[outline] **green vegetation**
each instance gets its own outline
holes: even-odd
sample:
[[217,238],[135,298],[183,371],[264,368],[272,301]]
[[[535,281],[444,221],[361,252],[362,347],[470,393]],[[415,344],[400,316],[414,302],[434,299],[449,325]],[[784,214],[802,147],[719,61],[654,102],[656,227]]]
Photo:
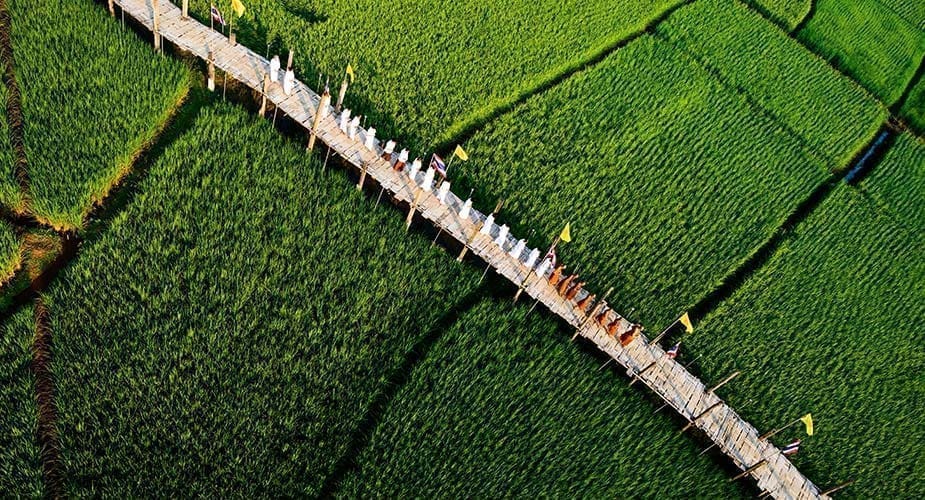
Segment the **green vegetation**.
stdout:
[[921,135],[925,135],[925,76],[911,88],[900,112],[903,118]]
[[21,240],[12,227],[6,221],[0,221],[0,285],[5,284],[22,265],[23,251]]
[[[728,387],[729,403],[760,429],[768,430],[811,410],[816,421],[816,435],[807,438],[794,463],[822,487],[856,478],[851,494],[866,498],[888,495],[915,499],[925,495],[920,472],[925,459],[925,433],[920,412],[925,390],[925,352],[921,345],[921,324],[925,311],[925,241],[920,230],[902,224],[854,189],[840,184],[829,198],[797,228],[791,239],[783,244],[774,257],[689,337],[689,352],[702,354],[703,373],[708,380],[739,369],[744,374]],[[795,429],[774,439],[781,444],[803,432]],[[923,191],[907,191],[916,195],[904,201],[923,205]],[[760,394],[762,404],[745,406],[743,402]]]
[[347,478],[339,493],[348,498],[570,497],[614,498],[641,497],[732,497],[742,494],[706,456],[698,456],[699,449],[664,416],[652,416],[653,406],[644,402],[614,370],[598,371],[598,362],[569,342],[568,334],[537,313],[525,318],[526,308],[485,301],[460,317],[433,347],[392,401],[358,461],[358,471]]
[[701,0],[679,10],[657,28],[657,32],[693,53],[714,72],[804,139],[820,156],[829,159],[831,169],[845,168],[850,160],[867,142],[887,116],[887,110],[856,84],[836,71],[782,31],[742,4],[723,0]]
[[815,52],[831,62],[836,67],[856,80],[887,104],[892,104],[899,99],[925,55],[925,33],[876,0],[816,0],[816,13],[798,34],[798,38]]
[[6,86],[0,81],[0,105],[4,111],[0,117],[0,166],[3,170],[0,174],[0,203],[4,204],[9,210],[17,209],[23,207],[23,195],[15,173],[16,158],[10,142],[10,133],[7,109],[9,93]]
[[76,496],[313,495],[342,453],[372,399],[412,347],[475,286],[478,274],[457,264],[426,238],[405,232],[402,218],[390,209],[377,209],[338,175],[325,174],[299,147],[285,142],[269,124],[229,105],[203,109],[191,129],[167,148],[140,183],[134,201],[115,217],[110,227],[63,271],[47,294],[55,335],[55,369],[63,459],[69,492]]
[[864,189],[874,197],[880,205],[890,212],[913,233],[925,231],[925,143],[907,133],[899,136],[894,144],[887,152],[880,165],[876,167],[862,183]]
[[467,144],[472,159],[457,169],[459,192],[475,186],[482,206],[489,206],[496,196],[509,199],[500,219],[524,235],[536,227],[539,242],[556,234],[570,220],[576,239],[560,249],[563,259],[601,290],[615,286],[611,302],[617,310],[639,309],[638,318],[652,330],[674,319],[673,315],[697,302],[773,234],[787,216],[827,177],[825,165],[804,151],[799,140],[772,119],[729,90],[683,52],[654,37],[644,36],[608,57],[605,61],[555,87],[488,125]]
[[883,5],[891,9],[906,20],[921,30],[925,31],[925,5],[919,0],[877,0]]
[[[187,70],[177,61],[157,56],[137,38],[125,32],[100,8],[88,0],[61,2],[50,0],[8,0],[16,62],[16,76],[22,95],[25,143],[30,183],[31,211],[40,219],[57,228],[72,229],[81,227],[85,216],[126,172],[139,148],[150,139],[167,118],[185,93],[190,78]],[[8,207],[17,205],[8,187],[0,191]]]
[[799,24],[810,12],[812,6],[813,0],[745,0],[754,6],[765,15],[781,26],[790,31],[796,28]]
[[39,450],[35,442],[36,422],[37,411],[30,367],[30,347],[35,328],[31,308],[26,307],[0,324],[0,489],[5,497],[42,497],[41,468]]
[[[430,0],[383,2],[376,0],[358,0],[347,2],[332,0],[254,0],[247,3],[247,12],[234,25],[240,27],[239,40],[263,55],[270,39],[280,51],[295,48],[297,74],[314,86],[318,71],[330,76],[336,89],[348,61],[357,69],[357,79],[347,98],[348,107],[369,117],[382,136],[396,135],[416,150],[432,147],[434,143],[446,141],[471,125],[477,123],[572,68],[576,68],[645,27],[682,0],[610,0],[594,2],[567,0],[555,3],[555,8],[539,7],[533,0],[466,0],[447,2]],[[208,24],[208,2],[195,2],[191,7]],[[222,12],[230,12],[227,1]]]

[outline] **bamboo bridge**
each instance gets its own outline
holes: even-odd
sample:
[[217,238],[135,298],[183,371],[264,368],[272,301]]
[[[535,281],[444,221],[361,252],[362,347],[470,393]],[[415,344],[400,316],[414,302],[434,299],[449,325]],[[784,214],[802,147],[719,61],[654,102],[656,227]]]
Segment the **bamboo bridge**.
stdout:
[[[782,499],[828,498],[797,469],[779,449],[739,415],[707,386],[642,334],[624,348],[618,338],[636,325],[611,311],[606,319],[618,328],[613,336],[593,316],[601,312],[601,301],[592,306],[588,300],[578,305],[589,293],[583,290],[571,300],[565,299],[547,279],[552,270],[542,260],[542,253],[510,234],[506,226],[495,225],[493,216],[482,213],[450,191],[448,182],[440,189],[434,189],[432,172],[393,169],[393,162],[383,158],[383,146],[368,129],[343,130],[334,109],[327,105],[316,125],[315,115],[323,98],[297,79],[288,95],[280,83],[265,86],[265,78],[271,69],[269,61],[240,44],[234,44],[222,34],[183,14],[180,8],[166,0],[110,0],[154,35],[156,48],[165,39],[182,50],[208,61],[234,79],[261,93],[281,111],[300,124],[360,172],[361,183],[368,176],[376,181],[395,199],[410,206],[409,218],[419,214],[491,266],[496,271],[568,323],[626,370],[629,377],[645,384],[689,423],[683,428],[697,427],[743,471],[738,477],[751,476],[765,495]],[[284,81],[284,69],[279,69],[278,82]]]

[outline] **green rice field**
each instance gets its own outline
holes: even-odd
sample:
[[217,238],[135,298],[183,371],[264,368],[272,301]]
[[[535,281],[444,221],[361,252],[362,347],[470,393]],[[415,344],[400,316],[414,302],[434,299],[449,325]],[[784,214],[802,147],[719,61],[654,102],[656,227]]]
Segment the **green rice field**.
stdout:
[[[0,455],[0,498],[75,497],[572,498],[746,498],[763,494],[754,479],[736,479],[735,464],[698,429],[679,432],[686,422],[641,384],[630,385],[624,368],[604,355],[531,298],[512,302],[516,288],[471,255],[456,263],[462,245],[418,217],[406,228],[407,205],[396,206],[372,179],[359,191],[356,176],[323,145],[307,153],[304,129],[285,117],[257,116],[261,93],[232,80],[213,93],[204,88],[206,65],[171,46],[156,54],[147,29],[99,1],[0,0],[0,64],[13,69],[0,83]],[[925,146],[925,88],[920,69],[925,50],[925,11],[916,0],[607,0],[602,2],[245,0],[243,17],[223,0],[214,3],[234,25],[239,43],[262,55],[295,53],[296,76],[314,89],[328,79],[335,96],[348,63],[357,71],[345,103],[384,139],[395,138],[415,156],[463,145],[470,158],[453,160],[449,175],[454,192],[484,212],[505,199],[495,221],[543,251],[569,222],[572,240],[558,243],[558,258],[599,296],[612,287],[607,304],[654,336],[688,310],[696,331],[670,330],[662,346],[683,342],[677,360],[709,386],[739,371],[717,394],[762,434],[811,412],[816,423],[813,437],[794,425],[770,440],[779,447],[801,437],[803,447],[789,460],[821,490],[855,481],[835,498],[924,498],[925,428],[919,409],[925,393],[925,355],[919,334],[925,310]],[[870,160],[856,185],[841,181],[863,156]],[[192,0],[191,14],[208,25],[209,2]],[[12,143],[24,136],[26,178]]]
[[[673,44],[648,35],[632,43],[595,67],[533,99],[481,130],[469,143],[472,160],[457,168],[464,186],[478,187],[483,207],[497,197],[506,197],[509,204],[500,217],[522,235],[537,227],[539,241],[549,241],[568,220],[574,232],[574,242],[561,247],[560,257],[603,292],[609,286],[616,287],[611,302],[617,310],[637,309],[639,321],[655,331],[705,295],[770,236],[795,207],[827,178],[827,166],[806,148],[800,138],[726,86]],[[549,126],[535,127],[540,120]]]
[[[126,173],[139,149],[152,138],[185,94],[190,75],[183,65],[177,61],[155,55],[150,48],[122,29],[100,8],[89,0],[77,0],[65,3],[48,0],[7,0],[11,17],[17,81],[22,94],[25,148],[28,162],[30,213],[57,229],[74,229],[82,227],[87,214]],[[0,203],[17,206],[17,193],[8,186],[16,182],[14,178],[5,180]]]
[[[771,429],[811,411],[817,424],[814,437],[802,436],[805,445],[794,463],[818,484],[834,484],[851,479],[858,481],[849,493],[861,497],[875,497],[885,492],[910,499],[925,494],[919,475],[925,452],[920,445],[925,436],[918,409],[925,392],[925,354],[917,337],[925,307],[925,264],[920,257],[925,250],[921,227],[905,223],[861,193],[843,184],[801,225],[764,268],[760,269],[745,285],[703,322],[702,328],[687,341],[691,353],[703,353],[703,374],[711,379],[739,369],[744,373],[729,389],[728,401],[760,429]],[[894,185],[882,188],[892,193],[903,192],[903,202],[922,207],[923,195]],[[892,154],[881,166],[889,170],[921,167]],[[782,444],[803,434],[796,427],[774,440]],[[898,178],[869,179],[868,189]],[[761,394],[761,405],[746,405],[746,400]]]
[[36,420],[36,403],[34,397],[32,376],[30,372],[30,347],[35,328],[31,307],[25,307],[13,316],[4,320],[0,327],[0,382],[0,425],[0,488],[7,497],[41,497],[43,491],[38,447],[35,442]]
[[878,0],[816,0],[816,12],[797,35],[799,39],[814,51],[847,75],[852,77],[888,105],[898,100],[925,56],[925,31],[905,19]]
[[190,130],[175,141],[152,166],[131,205],[113,221],[110,228],[65,270],[47,294],[56,340],[55,363],[63,466],[68,477],[65,491],[72,495],[136,496],[228,493],[314,495],[348,443],[350,434],[389,375],[444,314],[475,288],[476,273],[458,265],[422,236],[405,234],[402,218],[389,210],[377,209],[337,175],[321,172],[320,165],[277,135],[269,124],[228,105],[205,108]]
[[525,317],[527,307],[514,307],[508,302],[484,301],[460,317],[433,348],[395,398],[370,439],[370,443],[340,490],[343,497],[496,497],[500,496],[557,497],[712,497],[733,498],[745,495],[686,437],[679,435],[665,416],[652,416],[653,409],[613,371],[600,371],[593,357],[580,351],[555,324],[536,314]]

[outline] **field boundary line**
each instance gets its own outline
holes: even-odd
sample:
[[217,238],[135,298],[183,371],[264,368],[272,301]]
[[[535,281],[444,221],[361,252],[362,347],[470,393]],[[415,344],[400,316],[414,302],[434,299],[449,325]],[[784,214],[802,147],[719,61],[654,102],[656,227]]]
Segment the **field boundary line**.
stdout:
[[457,321],[463,315],[488,298],[493,288],[490,282],[483,282],[460,299],[448,310],[441,315],[434,324],[405,354],[401,364],[393,368],[375,396],[370,402],[364,415],[359,424],[354,430],[347,448],[325,480],[320,490],[318,498],[334,498],[344,478],[358,466],[357,459],[362,451],[366,448],[385,411],[395,396],[410,379],[413,372],[426,358],[431,349]]
[[57,427],[57,409],[55,401],[55,384],[52,368],[51,370],[53,342],[49,311],[40,295],[35,300],[35,335],[33,340],[31,369],[33,373],[35,394],[37,405],[37,438],[40,448],[43,481],[45,489],[45,496],[51,498],[64,498],[62,464],[60,454],[61,450]]
[[[339,124],[327,92],[320,96],[295,78],[286,93],[279,84],[263,87],[270,70],[269,60],[192,19],[183,17],[177,6],[165,0],[114,0],[122,10],[143,28],[154,32],[151,40],[161,40],[210,63],[227,75],[256,91],[299,125],[314,139],[319,139],[344,160],[344,164],[373,179],[399,203],[410,207],[406,224],[410,226],[416,216],[425,219],[486,263],[516,287],[565,321],[581,335],[627,370],[628,375],[641,382],[674,409],[692,427],[704,433],[743,473],[733,479],[751,475],[761,490],[775,498],[793,499],[828,498],[771,442],[762,438],[757,429],[742,418],[711,389],[663,350],[657,343],[650,344],[638,325],[609,309],[605,309],[601,320],[594,315],[602,304],[591,301],[589,291],[583,289],[566,297],[558,291],[549,261],[541,258],[541,249],[529,247],[525,239],[518,240],[505,225],[497,225],[493,214],[484,214],[457,196],[446,181],[437,189],[434,185],[434,170],[430,167],[426,173],[416,164],[404,170],[394,168],[398,156],[387,152],[371,130]],[[281,70],[275,76],[284,82],[285,72]],[[587,308],[590,300],[593,313]]]
[[[677,50],[688,57],[696,64],[713,77],[720,85],[744,99],[747,104],[757,112],[777,124],[800,145],[803,153],[827,168],[829,173],[836,172],[844,168],[837,165],[834,161],[820,155],[816,148],[807,142],[805,138],[785,122],[779,116],[752,97],[746,89],[729,81],[712,65],[705,61],[702,57],[678,42],[663,34],[656,33],[655,35],[658,39],[670,44]],[[863,145],[858,151],[853,151],[852,155],[856,155],[865,149]],[[872,137],[876,132],[871,132]]]
[[583,60],[563,65],[554,75],[532,87],[523,89],[505,99],[499,104],[460,123],[452,125],[442,138],[433,149],[447,158],[454,146],[465,142],[488,124],[509,113],[533,97],[550,90],[576,75],[592,68],[617,51],[643,36],[654,32],[655,28],[679,9],[694,2],[696,0],[681,0],[667,8],[649,21],[640,29],[632,31],[622,38],[604,44]]

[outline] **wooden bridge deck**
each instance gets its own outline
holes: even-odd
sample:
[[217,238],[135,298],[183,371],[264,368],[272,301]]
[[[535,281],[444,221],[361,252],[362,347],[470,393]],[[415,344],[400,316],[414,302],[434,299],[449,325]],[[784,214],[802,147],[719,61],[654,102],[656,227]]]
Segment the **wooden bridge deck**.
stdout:
[[[382,145],[377,139],[372,150],[365,147],[367,130],[360,128],[354,140],[340,129],[332,109],[315,130],[317,137],[348,162],[359,169],[364,169],[399,202],[416,203],[417,212],[467,247],[505,277],[577,329],[577,333],[589,339],[627,370],[627,375],[637,377],[687,420],[700,429],[743,471],[750,468],[759,488],[775,498],[788,499],[826,498],[772,443],[759,438],[759,432],[680,364],[667,356],[659,345],[650,345],[643,335],[625,348],[600,325],[577,308],[575,302],[564,299],[547,280],[525,265],[531,247],[527,246],[519,257],[509,253],[518,240],[510,234],[497,244],[498,226],[492,224],[488,236],[478,231],[487,217],[473,207],[468,217],[459,216],[464,201],[450,191],[444,201],[439,201],[434,190],[420,188],[425,169],[412,180],[406,172],[396,172],[390,163],[382,158]],[[205,60],[211,50],[216,68],[259,92],[263,87],[264,76],[269,70],[269,61],[240,44],[232,45],[226,37],[193,19],[183,18],[179,7],[165,0],[115,0],[125,13],[150,30],[153,25],[153,1],[158,1],[159,31],[163,39]],[[279,83],[271,84],[266,97],[282,111],[310,131],[321,96],[297,79],[292,95],[286,95]],[[633,325],[621,318],[619,333],[623,333]],[[588,293],[583,290],[575,300],[583,298]],[[284,72],[281,68],[278,81],[282,83]]]

